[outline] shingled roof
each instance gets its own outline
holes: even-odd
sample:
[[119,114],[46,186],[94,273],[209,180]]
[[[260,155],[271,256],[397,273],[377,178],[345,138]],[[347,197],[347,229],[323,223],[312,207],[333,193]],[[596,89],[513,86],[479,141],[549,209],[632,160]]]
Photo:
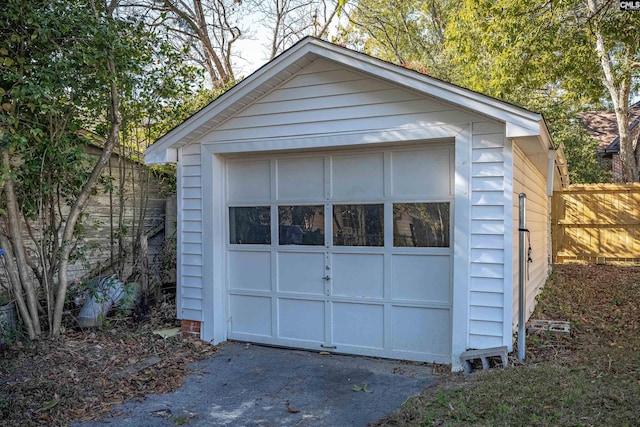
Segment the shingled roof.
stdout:
[[[609,154],[618,153],[620,149],[619,144],[619,135],[616,117],[614,110],[607,110],[603,111],[595,111],[585,112],[580,114],[580,121],[582,125],[592,137],[598,141],[598,154]],[[630,106],[629,110],[630,122],[630,129],[632,133],[632,137],[637,137],[640,132],[640,101]]]

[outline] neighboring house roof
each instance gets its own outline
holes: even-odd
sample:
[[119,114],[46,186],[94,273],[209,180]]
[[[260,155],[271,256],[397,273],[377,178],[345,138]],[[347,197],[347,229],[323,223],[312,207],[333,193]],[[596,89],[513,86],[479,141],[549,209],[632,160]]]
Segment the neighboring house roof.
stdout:
[[[580,114],[580,121],[582,125],[592,137],[598,141],[598,154],[612,154],[619,153],[620,149],[619,142],[619,134],[616,116],[614,110],[605,110],[603,111],[593,111],[585,112]],[[629,110],[630,128],[633,134],[640,130],[640,101],[630,106]]]
[[[542,115],[517,106],[388,62],[312,37],[306,37],[265,65],[163,136],[145,151],[145,163],[150,164],[173,162],[177,161],[177,149],[185,146],[200,139],[236,113],[273,90],[301,70],[319,58],[323,58],[404,87],[466,110],[481,114],[506,124],[506,138],[523,138],[532,137],[539,142],[538,150],[545,152],[554,148],[548,129]],[[564,163],[563,147],[558,147],[559,165]],[[566,178],[566,166],[561,166],[559,170],[561,178]]]

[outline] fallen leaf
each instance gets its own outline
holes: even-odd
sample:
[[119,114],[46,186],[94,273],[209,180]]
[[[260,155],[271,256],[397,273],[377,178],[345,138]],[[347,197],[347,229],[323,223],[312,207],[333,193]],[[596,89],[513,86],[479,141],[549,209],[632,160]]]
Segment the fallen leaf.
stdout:
[[176,327],[177,328],[161,329],[153,331],[153,333],[160,336],[164,339],[177,335],[180,333],[181,329]]
[[169,409],[161,409],[163,410],[158,410],[151,412],[151,415],[157,417],[163,418],[167,418],[171,417],[172,413],[173,412]]
[[42,407],[35,412],[40,412],[45,411],[51,409],[57,405],[58,405],[59,401],[60,401],[56,394],[56,396],[53,399],[48,402]]
[[285,404],[286,408],[289,413],[299,413],[300,411],[300,410],[294,407],[290,406],[290,402],[288,400],[284,402],[286,403]]
[[353,385],[352,389],[357,392],[362,391],[367,392],[365,393],[370,393],[373,391],[368,388],[368,384],[366,383],[364,383],[362,387],[356,384]]

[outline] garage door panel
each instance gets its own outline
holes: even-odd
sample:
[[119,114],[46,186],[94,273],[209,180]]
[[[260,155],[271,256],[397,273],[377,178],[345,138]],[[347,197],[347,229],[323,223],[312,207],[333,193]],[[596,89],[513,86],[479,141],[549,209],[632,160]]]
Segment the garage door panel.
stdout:
[[450,324],[449,314],[449,310],[445,309],[394,306],[391,311],[392,313],[392,350],[402,351],[446,355],[450,353],[450,330],[446,326]]
[[310,158],[303,158],[281,159],[277,160],[277,187],[278,191],[277,200],[322,200],[324,197],[324,157],[312,157]]
[[239,295],[230,295],[230,302],[231,334],[236,333],[261,336],[272,336],[271,316],[272,310],[270,297],[266,297]]
[[383,153],[372,153],[374,154],[362,155],[334,156],[332,159],[332,194],[334,199],[341,200],[347,200],[374,199],[384,196],[384,157]]
[[325,283],[322,277],[325,270],[325,257],[323,253],[278,252],[277,256],[278,262],[278,291],[313,295],[324,295]]
[[332,295],[345,297],[360,298],[384,298],[384,254],[336,254],[334,253],[332,257],[332,278]]
[[397,152],[392,154],[392,196],[397,197],[436,197],[448,196],[452,194],[451,183],[450,159],[451,153],[449,149],[435,149]]
[[325,341],[325,309],[324,301],[316,301],[280,298],[278,301],[278,337],[281,338],[308,341],[313,341],[321,343]]
[[427,302],[449,303],[451,299],[450,282],[450,256],[396,254],[392,256],[392,280],[391,287],[393,300],[399,300]]
[[333,327],[333,340],[334,344],[384,349],[384,309],[383,305],[360,304],[348,303],[332,303]]
[[241,161],[228,163],[228,200],[232,202],[237,202],[261,200],[269,200],[271,195],[270,164],[270,160],[257,160],[255,161]]
[[[229,275],[229,289],[271,291],[271,252],[261,251],[230,251],[228,267]],[[251,269],[246,267],[251,265]]]

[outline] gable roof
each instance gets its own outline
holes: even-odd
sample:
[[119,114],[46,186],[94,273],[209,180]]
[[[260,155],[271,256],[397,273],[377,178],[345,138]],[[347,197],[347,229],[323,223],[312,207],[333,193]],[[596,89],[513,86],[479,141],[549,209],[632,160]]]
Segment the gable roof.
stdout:
[[[593,111],[585,112],[580,114],[580,122],[587,131],[591,137],[598,141],[598,154],[612,154],[619,153],[620,149],[619,142],[619,134],[615,112],[612,110],[605,110],[603,111]],[[634,136],[640,134],[640,100],[629,107],[630,130]]]
[[[539,144],[537,149],[545,152],[554,148],[547,128],[542,115],[503,101],[448,83],[430,76],[312,37],[306,37],[255,72],[160,138],[145,151],[145,161],[149,164],[173,162],[177,160],[177,150],[201,138],[232,116],[279,86],[316,60],[322,58],[390,82],[400,86],[486,117],[505,123],[507,138],[526,137],[535,137]],[[562,147],[558,148],[562,158]]]

